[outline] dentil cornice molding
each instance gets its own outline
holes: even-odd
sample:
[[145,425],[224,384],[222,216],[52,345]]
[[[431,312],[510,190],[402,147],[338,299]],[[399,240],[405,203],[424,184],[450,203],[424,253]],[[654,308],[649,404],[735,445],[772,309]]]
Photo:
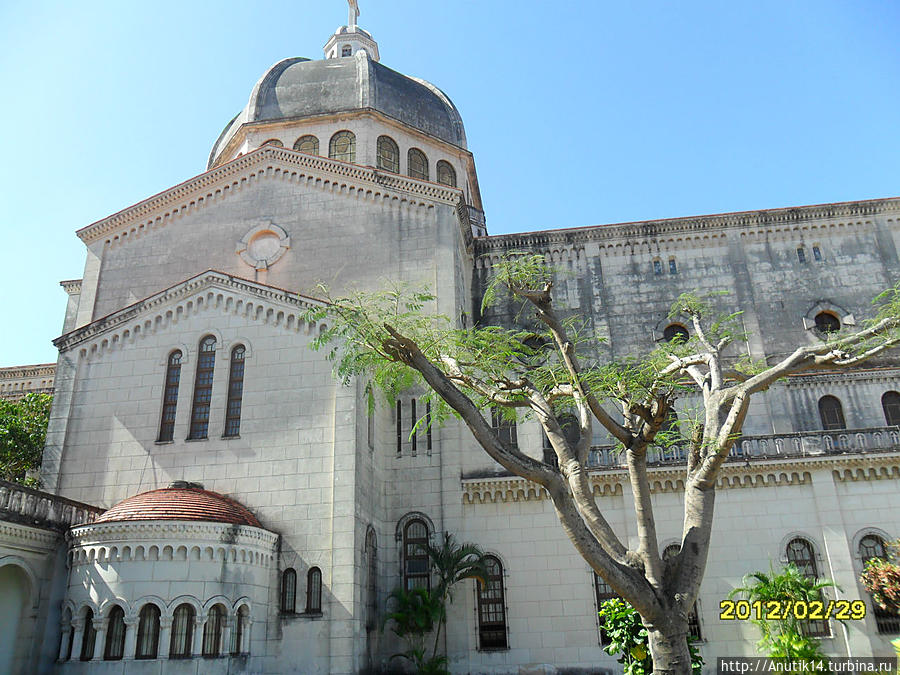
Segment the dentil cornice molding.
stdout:
[[[900,480],[900,452],[879,454],[864,453],[849,455],[795,458],[784,460],[753,461],[749,465],[736,463],[723,465],[717,480],[717,489],[732,489],[811,484],[813,471],[831,469],[832,479],[838,482],[882,480]],[[469,504],[549,500],[549,494],[540,486],[519,476],[502,476],[498,477],[462,479],[462,504]],[[621,495],[630,482],[626,470],[603,470],[591,472],[590,481],[595,498]],[[648,468],[648,478],[652,493],[681,492],[684,488],[685,466]]]
[[225,313],[239,313],[263,322],[282,326],[286,329],[298,331],[303,325],[310,331],[315,327],[304,325],[297,315],[310,308],[321,305],[321,301],[281,289],[211,270],[202,273],[100,319],[63,335],[52,342],[62,353],[81,346],[83,356],[100,354],[128,339],[132,340],[184,317],[211,307]]
[[459,189],[354,164],[306,154],[268,144],[81,229],[76,232],[82,241],[89,244],[106,239],[107,244],[118,243],[164,225],[172,219],[226,197],[252,182],[262,180],[289,180],[356,198],[396,200],[409,206],[427,208],[436,202],[456,206],[464,199]]

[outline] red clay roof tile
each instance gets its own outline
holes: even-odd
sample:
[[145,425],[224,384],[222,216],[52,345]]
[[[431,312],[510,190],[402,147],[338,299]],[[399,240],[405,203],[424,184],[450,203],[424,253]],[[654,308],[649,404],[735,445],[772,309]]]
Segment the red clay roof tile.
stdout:
[[183,488],[179,487],[153,490],[130,497],[117,504],[97,518],[95,523],[125,521],[152,520],[182,520],[215,522],[262,527],[254,515],[245,507],[236,501],[217,493],[197,488]]

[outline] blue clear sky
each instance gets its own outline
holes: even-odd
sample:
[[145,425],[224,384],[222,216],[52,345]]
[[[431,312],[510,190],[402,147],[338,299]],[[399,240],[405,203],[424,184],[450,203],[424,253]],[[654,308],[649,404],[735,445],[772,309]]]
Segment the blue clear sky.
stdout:
[[[454,100],[464,117],[492,234],[900,195],[900,4],[894,0],[806,0],[608,2],[360,0],[360,24],[378,39],[384,65],[434,82]],[[82,276],[84,255],[75,230],[203,171],[210,147],[227,121],[243,107],[256,80],[272,63],[289,56],[321,57],[321,46],[348,14],[344,0],[176,2],[57,2],[6,0],[0,3],[0,123],[4,129],[0,167],[0,224],[4,254],[0,272],[0,366],[56,361],[50,340],[60,333],[66,296],[57,281]]]

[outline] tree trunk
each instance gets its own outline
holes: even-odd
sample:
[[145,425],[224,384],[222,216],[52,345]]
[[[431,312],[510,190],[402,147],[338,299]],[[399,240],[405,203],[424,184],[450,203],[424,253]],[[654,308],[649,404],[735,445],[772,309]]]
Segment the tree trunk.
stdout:
[[648,632],[648,640],[653,663],[653,675],[691,675],[692,671],[690,654],[687,641],[687,619],[672,615],[664,624],[644,624]]

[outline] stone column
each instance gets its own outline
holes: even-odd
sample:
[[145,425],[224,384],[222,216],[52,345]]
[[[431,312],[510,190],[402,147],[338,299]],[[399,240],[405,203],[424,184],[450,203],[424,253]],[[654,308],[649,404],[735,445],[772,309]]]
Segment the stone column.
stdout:
[[171,630],[173,619],[170,617],[160,616],[160,627],[158,645],[157,658],[159,659],[168,660],[171,646]]
[[139,619],[137,616],[131,615],[124,618],[125,632],[123,659],[128,660],[133,660],[136,655],[137,630]]
[[195,616],[195,623],[192,644],[192,651],[191,649],[192,656],[202,656],[203,630],[206,620],[206,616]]
[[103,652],[105,644],[105,638],[109,623],[108,618],[101,619],[95,618],[94,620],[94,624],[96,628],[96,633],[94,649],[92,660],[103,660]]
[[61,641],[57,660],[62,661],[66,660],[67,650],[70,634],[72,630],[76,630],[73,622],[63,623],[61,627]]
[[246,654],[250,654],[251,650],[251,630],[253,621],[248,615],[245,620],[244,631],[242,635],[242,644],[240,647],[241,653]]
[[80,619],[73,620],[71,624],[71,630],[75,630],[75,635],[73,643],[72,654],[73,659],[78,659],[81,653],[84,634],[84,629],[85,623],[84,619],[78,618]]

